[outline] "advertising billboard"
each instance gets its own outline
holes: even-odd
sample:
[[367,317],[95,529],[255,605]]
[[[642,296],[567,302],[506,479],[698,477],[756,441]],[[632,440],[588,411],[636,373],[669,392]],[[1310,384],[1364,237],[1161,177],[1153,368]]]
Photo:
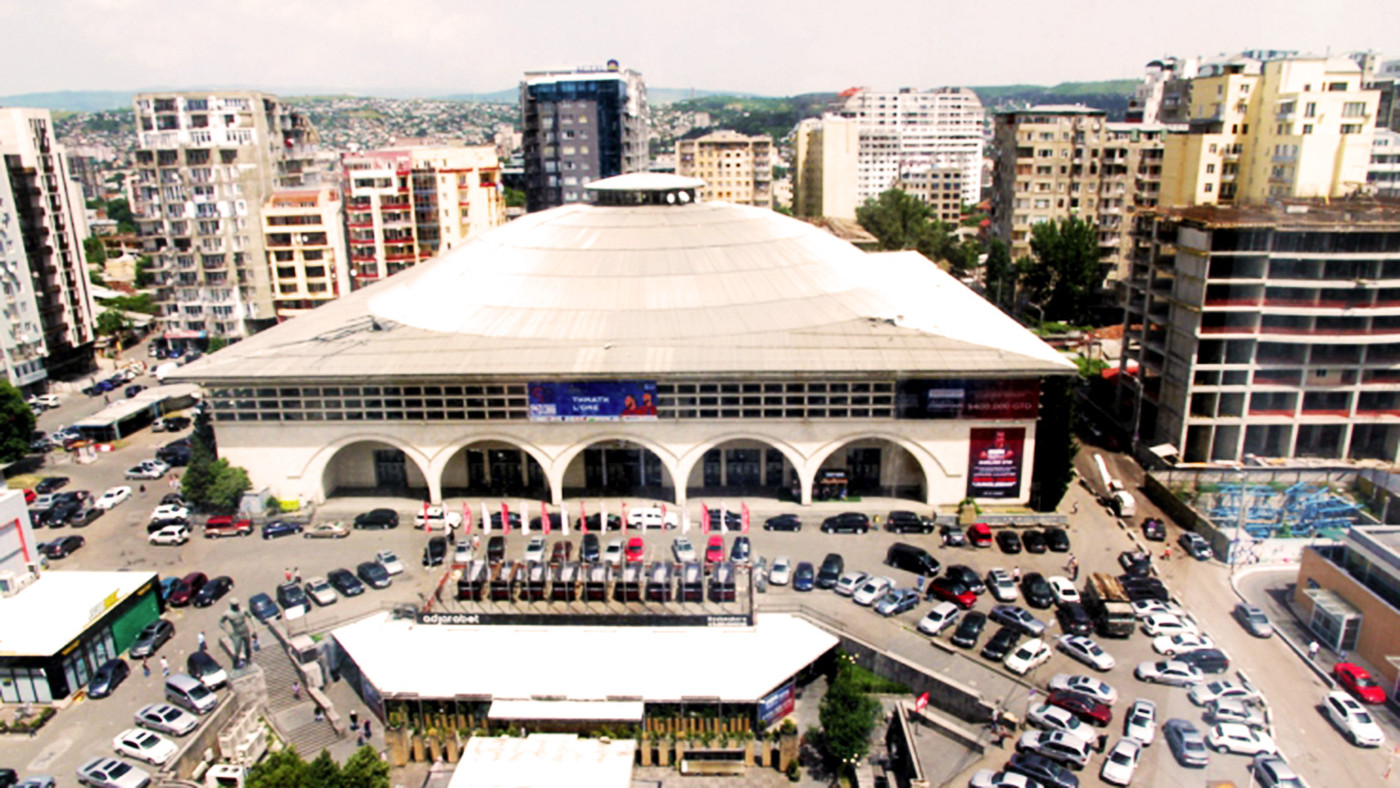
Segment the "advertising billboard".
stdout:
[[582,381],[578,382],[529,382],[528,416],[531,421],[641,421],[657,419],[657,389],[655,381]]
[[789,681],[759,701],[758,715],[761,725],[766,727],[791,713],[795,707],[795,682]]
[[975,428],[970,431],[970,448],[967,496],[975,498],[1018,498],[1021,484],[1021,474],[1025,432],[1024,428]]
[[990,419],[1035,420],[1039,414],[1040,381],[1035,379],[997,380],[971,379],[913,379],[898,381],[896,392],[898,418],[915,419]]

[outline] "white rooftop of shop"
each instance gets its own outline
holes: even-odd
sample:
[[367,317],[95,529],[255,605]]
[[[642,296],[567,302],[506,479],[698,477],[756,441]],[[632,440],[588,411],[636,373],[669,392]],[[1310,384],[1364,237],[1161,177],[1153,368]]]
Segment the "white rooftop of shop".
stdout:
[[753,627],[628,626],[624,627],[476,625],[422,625],[406,619],[394,619],[386,612],[334,630],[332,636],[385,698],[455,698],[468,696],[509,700],[674,702],[678,701],[754,703],[838,644],[837,638],[817,627],[788,614],[757,614]]
[[0,599],[0,654],[12,656],[48,656],[56,653],[81,634],[89,624],[148,583],[155,583],[156,574],[149,572],[46,570],[35,580],[16,594]]

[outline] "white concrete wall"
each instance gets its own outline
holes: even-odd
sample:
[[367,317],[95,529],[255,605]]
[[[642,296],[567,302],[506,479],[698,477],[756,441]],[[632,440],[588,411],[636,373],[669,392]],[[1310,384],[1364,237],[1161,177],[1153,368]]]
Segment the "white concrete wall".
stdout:
[[[408,424],[216,422],[221,457],[247,469],[255,489],[268,488],[278,497],[324,501],[327,464],[344,447],[353,453],[336,462],[336,477],[346,484],[342,469],[358,466],[352,478],[373,480],[373,445],[352,446],[364,442],[394,446],[406,452],[411,486],[421,475],[434,503],[440,501],[444,477],[448,486],[465,485],[465,465],[459,452],[468,445],[517,447],[531,455],[545,470],[554,504],[560,503],[562,486],[583,486],[583,464],[574,462],[585,448],[597,443],[624,440],[651,449],[661,460],[668,485],[676,479],[695,479],[707,449],[734,441],[750,441],[753,446],[771,446],[783,452],[803,481],[803,501],[810,502],[812,478],[820,467],[842,467],[848,445],[879,445],[885,440],[908,450],[912,463],[900,452],[884,451],[885,473],[922,472],[929,504],[952,504],[965,498],[970,429],[987,426],[1027,429],[1020,495],[999,502],[1024,503],[1029,493],[1035,434],[1034,421],[1009,422],[884,420],[782,421],[697,420],[680,422],[567,424],[519,422],[474,425]],[[677,490],[678,503],[686,500],[683,486]],[[898,478],[883,483],[901,483]]]

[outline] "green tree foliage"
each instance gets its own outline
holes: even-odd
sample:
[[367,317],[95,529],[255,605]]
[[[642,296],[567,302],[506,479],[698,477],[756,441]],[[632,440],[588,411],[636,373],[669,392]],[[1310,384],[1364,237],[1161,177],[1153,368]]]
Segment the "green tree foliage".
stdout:
[[323,749],[319,756],[305,766],[303,777],[307,786],[316,786],[316,788],[342,788],[344,784],[341,767],[331,757],[328,751]]
[[1040,223],[1033,226],[1030,246],[1036,261],[1036,269],[1032,276],[1031,291],[1040,296],[1036,301],[1043,307],[1045,320],[1062,320],[1074,323],[1086,323],[1090,305],[1101,280],[1097,227],[1074,216],[1062,221]]
[[205,505],[211,510],[230,512],[237,508],[242,495],[251,489],[252,485],[245,469],[230,465],[227,460],[221,458],[215,461],[211,468],[212,479],[208,489]]
[[215,511],[230,511],[235,510],[243,493],[251,489],[251,484],[245,469],[230,465],[226,460],[218,458],[211,425],[206,415],[197,419],[191,442],[191,456],[189,464],[181,478],[183,496],[197,508]]
[[154,276],[150,271],[152,264],[152,259],[147,255],[142,255],[137,260],[134,267],[135,271],[135,286],[138,288],[148,287],[154,283]]
[[1016,284],[1016,269],[1011,260],[1008,247],[1003,241],[993,239],[989,244],[984,272],[984,285],[989,300],[1006,310],[1015,302]]
[[341,788],[386,788],[389,784],[390,767],[371,746],[360,747],[349,759],[348,758],[341,771]]
[[133,215],[128,202],[125,198],[117,198],[106,203],[106,213],[108,218],[117,222],[119,232],[133,234],[137,231]]
[[229,343],[227,338],[222,336],[214,336],[209,339],[207,350],[208,353],[212,353],[227,347]]
[[837,660],[837,669],[819,706],[819,718],[822,728],[820,745],[824,754],[833,765],[841,766],[852,763],[869,752],[870,737],[880,713],[880,703],[861,689],[852,673],[849,655],[841,654]]
[[1073,459],[1079,448],[1072,432],[1075,408],[1073,389],[1075,377],[1066,375],[1047,377],[1042,385],[1041,416],[1037,426],[1030,505],[1038,511],[1053,511],[1062,499],[1073,479]]
[[30,441],[35,428],[36,418],[33,411],[26,402],[20,391],[6,380],[0,377],[0,460],[7,463],[22,459],[29,450]]
[[98,334],[104,336],[111,336],[119,338],[126,333],[130,325],[128,318],[121,311],[114,309],[107,309],[99,314],[96,319],[95,326]]
[[389,767],[371,746],[363,746],[350,756],[342,768],[325,750],[311,762],[305,762],[293,747],[272,753],[251,769],[246,781],[247,788],[387,788],[389,784]]
[[951,272],[958,277],[964,277],[977,269],[982,251],[982,245],[975,238],[966,238],[951,248],[948,258]]
[[158,308],[152,296],[146,293],[139,293],[134,295],[123,295],[108,299],[100,300],[101,304],[112,309],[128,312],[136,312],[153,315],[157,313]]
[[301,788],[307,784],[306,779],[307,765],[297,753],[293,746],[279,751],[271,753],[263,760],[250,769],[245,784],[247,788]]
[[107,257],[105,247],[100,238],[92,236],[84,240],[84,245],[85,257],[88,265],[93,266],[101,266],[106,263]]
[[510,207],[525,207],[527,203],[527,199],[526,194],[523,190],[507,187],[504,191],[505,206]]
[[951,260],[958,247],[947,225],[934,219],[930,208],[902,190],[891,189],[857,209],[857,222],[878,240],[881,250],[888,251],[911,249],[916,250],[933,261]]

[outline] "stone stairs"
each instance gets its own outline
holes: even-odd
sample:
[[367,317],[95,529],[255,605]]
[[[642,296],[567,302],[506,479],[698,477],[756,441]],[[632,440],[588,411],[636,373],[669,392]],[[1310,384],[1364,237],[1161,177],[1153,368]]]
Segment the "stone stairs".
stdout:
[[288,656],[279,648],[264,648],[253,654],[253,662],[262,669],[267,691],[267,712],[278,730],[303,758],[309,761],[319,755],[322,749],[329,748],[341,740],[329,722],[315,720],[315,705],[304,689],[299,700],[292,696],[292,684],[298,680],[298,672]]

